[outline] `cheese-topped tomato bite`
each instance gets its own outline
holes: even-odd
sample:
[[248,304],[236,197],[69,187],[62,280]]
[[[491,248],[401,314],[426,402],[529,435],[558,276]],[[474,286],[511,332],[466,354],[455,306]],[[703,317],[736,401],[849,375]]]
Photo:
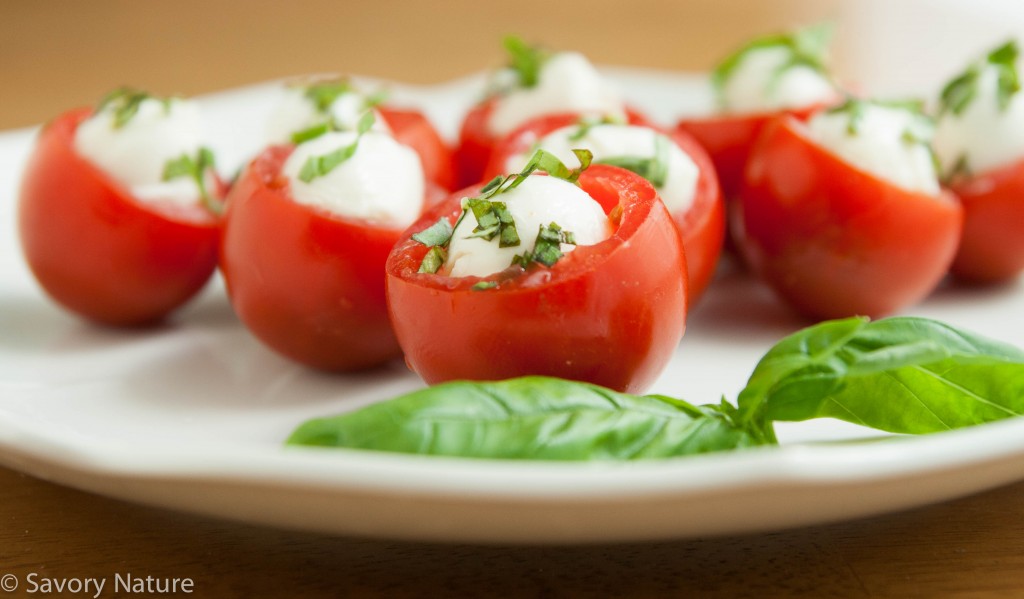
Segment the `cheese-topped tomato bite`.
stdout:
[[284,163],[282,173],[289,179],[292,199],[299,204],[313,206],[343,217],[362,220],[378,225],[400,229],[413,222],[421,214],[424,198],[424,176],[419,158],[413,150],[397,142],[389,135],[371,130],[368,118],[357,131],[331,132],[299,145]]
[[[452,235],[443,272],[453,277],[475,276],[484,277],[501,271],[522,261],[522,256],[533,256],[546,233],[558,237],[558,250],[563,254],[571,251],[578,245],[592,245],[607,238],[610,232],[608,219],[601,206],[577,185],[555,177],[530,176],[515,188],[500,195],[500,202],[466,198],[464,213]],[[498,229],[489,234],[489,219],[495,216],[499,219]],[[508,243],[514,235],[519,243]]]
[[[548,151],[556,156],[571,168],[579,167],[579,162],[572,150],[576,148],[587,148],[592,154],[594,163],[615,165],[631,170],[647,178],[658,191],[670,213],[684,211],[692,205],[697,185],[699,170],[693,159],[666,135],[652,128],[621,123],[584,121],[579,124],[560,128],[544,136],[536,142],[535,147]],[[526,152],[508,158],[505,166],[508,172],[518,171],[528,162],[529,156]]]
[[720,110],[735,114],[773,112],[810,106],[831,101],[836,97],[837,91],[825,67],[826,46],[831,33],[829,28],[818,26],[756,39],[725,59],[713,73],[712,80]]
[[945,179],[964,207],[965,220],[959,251],[950,271],[959,278],[974,283],[1001,282],[1017,276],[1024,270],[1024,95],[1020,90],[1018,46],[1015,41],[1009,41],[994,49],[949,82],[942,90],[935,139],[935,149]]
[[548,53],[538,48],[532,48],[511,37],[505,44],[512,57],[512,66],[497,73],[491,86],[498,98],[488,120],[489,131],[499,137],[507,134],[518,126],[536,116],[558,112],[576,112],[625,118],[625,109],[619,93],[582,54],[575,52]]
[[908,191],[934,195],[939,193],[940,187],[930,146],[931,124],[918,107],[908,104],[893,104],[851,99],[840,106],[818,112],[807,122],[807,133],[813,140],[850,164],[879,178]]
[[[321,128],[339,131],[356,131],[360,119],[366,111],[375,109],[381,97],[364,94],[347,79],[341,78],[324,79],[289,83],[285,85],[279,100],[267,121],[267,135],[269,143],[278,144],[301,142],[306,136],[314,134]],[[377,131],[390,132],[386,122],[377,117],[372,128]]]
[[1018,51],[1016,43],[1011,41],[995,49],[950,82],[942,91],[934,139],[934,147],[940,163],[947,176],[985,172],[1024,159],[1024,94],[1018,93],[1020,85],[1018,78]]
[[138,90],[122,88],[108,95],[93,114],[79,124],[74,133],[73,146],[76,152],[126,188],[136,200],[166,202],[190,206],[208,200],[208,191],[213,184],[213,154],[202,146],[202,129],[200,112],[195,102],[178,98],[159,98]]

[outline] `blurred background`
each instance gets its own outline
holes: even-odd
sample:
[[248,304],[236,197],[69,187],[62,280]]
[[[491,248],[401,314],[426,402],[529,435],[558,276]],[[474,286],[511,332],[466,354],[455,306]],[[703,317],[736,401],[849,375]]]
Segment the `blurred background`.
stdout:
[[510,32],[554,48],[581,50],[596,63],[682,71],[707,71],[727,52],[753,35],[825,20],[837,23],[834,57],[838,74],[855,88],[885,95],[929,95],[972,57],[1012,34],[1024,34],[1024,2],[1016,0],[598,0],[560,3],[542,0],[488,3],[477,0],[434,0],[428,3],[393,0],[296,0],[288,3],[265,0],[88,1],[74,0],[2,0],[0,12],[0,130],[37,124],[72,106],[95,103],[106,91],[125,83],[158,93],[193,95],[309,72],[351,73],[421,83],[445,81],[502,63],[500,37]]

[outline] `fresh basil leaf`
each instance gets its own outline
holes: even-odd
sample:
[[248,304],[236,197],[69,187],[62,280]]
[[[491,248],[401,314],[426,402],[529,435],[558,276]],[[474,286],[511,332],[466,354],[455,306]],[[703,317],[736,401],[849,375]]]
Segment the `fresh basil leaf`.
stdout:
[[437,222],[426,229],[412,235],[412,239],[420,243],[429,247],[440,246],[444,247],[447,246],[454,230],[447,218],[441,217]]
[[955,329],[948,325],[924,318],[898,317],[871,322],[858,318],[826,322],[799,332],[779,342],[762,358],[738,400],[742,420],[748,422],[797,421],[821,417],[831,417],[895,433],[919,434],[953,429],[1024,414],[1024,352],[1014,347]]
[[999,108],[1002,112],[1007,109],[1013,96],[1020,90],[1021,86],[1016,64],[1019,50],[1014,40],[1010,40],[993,50],[983,59],[969,66],[965,71],[948,82],[940,94],[940,115],[950,112],[958,116],[967,108],[977,95],[977,89],[983,69],[989,67],[995,69],[997,74],[997,87],[996,91]]
[[313,105],[317,112],[323,115],[328,115],[332,106],[337,99],[343,95],[355,92],[349,80],[343,78],[331,79],[317,81],[305,86],[304,95]]
[[162,176],[162,181],[168,181],[179,178],[186,177],[192,179],[195,183],[199,192],[201,203],[206,210],[215,215],[219,215],[224,211],[221,203],[213,197],[208,188],[207,181],[207,173],[215,169],[215,157],[213,151],[206,147],[201,147],[195,157],[184,154],[175,159],[171,159],[165,164]]
[[743,448],[763,444],[756,436],[734,423],[731,406],[694,406],[682,401],[659,396],[635,396],[614,392],[594,385],[545,377],[525,377],[498,382],[452,382],[424,389],[347,414],[305,422],[289,437],[288,444],[336,447],[421,454],[481,458],[557,460],[625,460],[672,457]]

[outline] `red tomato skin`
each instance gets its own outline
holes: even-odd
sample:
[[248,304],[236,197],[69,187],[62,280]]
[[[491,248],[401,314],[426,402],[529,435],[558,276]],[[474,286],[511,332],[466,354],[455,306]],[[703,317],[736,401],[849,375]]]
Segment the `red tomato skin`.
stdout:
[[[671,214],[680,236],[686,257],[689,286],[689,306],[695,304],[712,280],[723,246],[725,235],[725,208],[714,167],[705,150],[689,135],[680,130],[665,131],[639,117],[633,124],[657,130],[666,135],[692,159],[698,168],[699,174],[693,202],[686,210],[678,210]],[[528,121],[497,143],[484,173],[483,180],[488,180],[497,175],[505,174],[505,165],[512,156],[525,152],[538,140],[553,131],[577,123],[581,115],[577,113],[561,113],[541,117]]]
[[18,207],[18,227],[23,252],[31,272],[47,294],[61,306],[89,320],[110,326],[136,326],[154,323],[185,303],[202,289],[216,268],[219,221],[198,205],[192,208],[138,201],[126,189],[74,150],[73,139],[78,125],[92,114],[92,109],[84,108],[67,112],[44,127],[29,158],[21,185]]
[[676,127],[692,136],[706,151],[714,165],[724,197],[729,198],[737,196],[743,184],[744,170],[752,149],[765,126],[781,115],[791,115],[803,121],[822,107],[822,103],[806,107],[782,112],[769,112],[731,115],[727,114],[681,120]]
[[[525,273],[516,268],[487,277],[451,277],[416,272],[427,248],[410,237],[445,215],[453,224],[460,211],[460,198],[477,193],[479,186],[461,191],[432,209],[406,231],[387,261],[387,286],[389,309],[408,365],[429,384],[458,379],[493,380],[531,374],[546,375],[590,382],[626,392],[642,392],[655,380],[673,354],[684,331],[687,297],[684,258],[672,221],[650,184],[635,174],[612,166],[593,166],[580,177],[580,185],[608,211],[622,205],[622,217],[612,237],[592,246],[580,246],[549,269],[535,266]],[[501,281],[498,288],[473,291],[472,286],[480,281]]]
[[379,365],[401,354],[387,315],[384,287],[384,265],[389,251],[402,232],[348,219],[297,203],[291,197],[287,180],[280,172],[283,164],[293,150],[293,146],[272,146],[255,158],[239,178],[228,197],[221,251],[221,267],[235,312],[254,335],[272,349],[293,360],[318,369],[330,371],[355,371]]
[[992,284],[1015,278],[1024,268],[1024,161],[1019,161],[1003,167],[979,174],[967,180],[953,183],[952,190],[962,201],[965,216],[963,233],[959,250],[951,268],[952,274],[966,282],[980,284]]
[[778,294],[800,312],[816,320],[861,315],[877,317],[893,313],[926,297],[945,275],[956,251],[963,223],[963,212],[955,197],[945,191],[938,197],[907,191],[852,166],[802,135],[803,124],[793,117],[783,117],[768,126],[754,149],[746,171],[741,205],[742,221],[741,246],[750,265]]
[[[490,116],[501,97],[495,97],[484,101],[471,109],[465,117],[460,128],[459,141],[454,154],[455,160],[456,179],[459,188],[483,182],[485,173],[496,145],[501,141],[501,137],[492,133],[489,128]],[[627,106],[626,111],[627,123],[645,126],[651,126],[651,121],[641,113]]]
[[382,106],[377,109],[392,132],[393,136],[398,142],[415,150],[420,157],[426,179],[445,190],[453,190],[455,179],[453,152],[427,118],[420,111]]

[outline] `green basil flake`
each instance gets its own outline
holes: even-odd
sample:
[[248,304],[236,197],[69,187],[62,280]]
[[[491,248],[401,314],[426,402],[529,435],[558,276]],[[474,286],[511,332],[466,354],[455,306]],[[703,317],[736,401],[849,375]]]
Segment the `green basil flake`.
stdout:
[[367,110],[375,109],[386,101],[390,95],[390,91],[386,89],[380,89],[365,97],[363,107]]
[[965,71],[948,82],[940,94],[940,115],[950,112],[958,116],[967,108],[977,95],[977,86],[984,68],[989,67],[996,69],[997,75],[997,99],[1000,110],[1005,111],[1013,97],[1020,89],[1020,81],[1016,65],[1019,50],[1015,41],[1011,40],[991,51],[984,59],[969,66]]
[[445,248],[438,246],[433,246],[428,250],[420,264],[418,271],[420,273],[434,274],[443,266],[447,259],[447,252]]
[[895,317],[872,322],[857,318],[826,322],[803,330],[779,342],[761,359],[738,401],[744,419],[797,421],[820,417],[831,417],[891,432],[913,434],[948,430],[1024,414],[1024,352],[1014,347],[971,334],[933,320],[911,317]]
[[309,421],[296,429],[286,442],[291,445],[334,447],[456,457],[549,460],[629,460],[672,457],[738,449],[763,444],[756,437],[735,422],[732,405],[694,406],[683,401],[657,395],[639,396],[620,393],[590,384],[545,377],[524,377],[497,382],[450,382],[423,389],[343,415]]
[[576,240],[573,233],[562,229],[559,225],[553,222],[546,226],[540,226],[533,250],[519,255],[513,256],[511,264],[527,268],[533,263],[539,263],[551,268],[564,254],[561,249],[561,243],[576,245]]
[[291,139],[292,143],[297,145],[317,138],[327,133],[333,129],[331,122],[327,122],[318,124],[292,134]]
[[500,188],[505,181],[506,177],[499,175],[490,180],[480,191],[481,196],[485,198],[490,194]]
[[304,96],[312,103],[316,111],[323,115],[329,115],[331,107],[337,99],[343,95],[354,92],[352,85],[346,78],[319,81],[305,86]]
[[752,40],[728,56],[712,71],[711,81],[720,105],[724,106],[723,92],[725,84],[735,73],[739,66],[751,52],[773,47],[783,47],[791,53],[789,59],[773,72],[769,85],[775,86],[788,69],[801,66],[810,68],[829,78],[826,62],[827,50],[835,28],[829,23],[822,23],[781,34],[773,34]]
[[548,52],[537,46],[532,46],[526,43],[520,37],[510,35],[504,38],[503,45],[509,56],[510,61],[509,66],[517,75],[520,85],[525,88],[531,88],[537,86],[541,69],[550,56]]
[[195,157],[184,154],[177,158],[169,160],[165,165],[162,175],[162,181],[168,181],[183,177],[188,177],[194,181],[199,191],[201,203],[206,210],[215,215],[220,215],[223,211],[223,207],[220,201],[212,197],[207,185],[207,173],[215,169],[215,157],[213,151],[206,147],[200,147]]
[[481,281],[471,286],[471,290],[476,291],[480,291],[492,289],[498,287],[498,282],[494,281]]
[[646,179],[657,188],[663,187],[668,175],[668,147],[669,141],[664,135],[656,135],[654,142],[654,154],[649,157],[630,155],[608,157],[597,161],[597,163],[619,167],[630,171]]
[[464,211],[471,211],[477,221],[477,225],[467,238],[481,238],[489,241],[499,236],[499,247],[519,246],[520,241],[514,220],[505,203],[478,198],[471,198],[465,202]]
[[454,229],[446,217],[441,217],[438,221],[426,229],[412,235],[411,238],[420,243],[429,247],[433,247],[438,246],[443,247],[447,246],[450,240]]

